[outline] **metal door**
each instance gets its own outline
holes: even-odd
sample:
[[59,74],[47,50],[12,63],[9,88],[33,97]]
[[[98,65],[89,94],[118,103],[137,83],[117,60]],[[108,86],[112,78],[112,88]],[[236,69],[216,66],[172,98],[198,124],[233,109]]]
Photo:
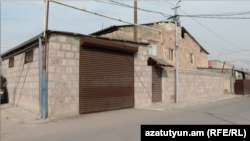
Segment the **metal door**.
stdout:
[[134,107],[134,58],[133,53],[130,53],[95,47],[83,46],[81,47],[80,64],[80,88],[79,110],[80,114],[96,112],[127,108],[131,108]]
[[153,66],[152,67],[152,102],[161,102],[162,100],[162,69],[161,67]]

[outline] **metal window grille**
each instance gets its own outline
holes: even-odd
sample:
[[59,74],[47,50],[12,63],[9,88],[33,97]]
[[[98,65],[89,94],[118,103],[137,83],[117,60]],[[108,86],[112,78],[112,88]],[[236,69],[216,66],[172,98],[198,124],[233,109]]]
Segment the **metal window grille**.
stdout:
[[33,50],[26,52],[25,53],[25,63],[28,63],[33,62]]
[[9,68],[14,67],[14,57],[13,57],[9,59]]

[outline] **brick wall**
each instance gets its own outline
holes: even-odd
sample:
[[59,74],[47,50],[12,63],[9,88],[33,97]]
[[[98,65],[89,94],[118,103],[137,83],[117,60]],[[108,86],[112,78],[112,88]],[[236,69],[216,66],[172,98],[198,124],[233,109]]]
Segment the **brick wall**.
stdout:
[[3,61],[1,69],[2,69],[2,74],[6,79],[7,83],[6,84],[9,102],[10,103],[18,106],[24,109],[31,111],[35,113],[39,113],[39,76],[38,47],[34,48],[33,58],[33,62],[24,64],[24,59],[25,53],[22,53],[18,55],[14,56],[14,67],[10,68],[9,67],[9,59]]
[[[222,74],[209,73],[205,72],[194,71],[186,70],[179,70],[178,75],[179,79],[178,86],[179,84],[178,95],[179,100],[184,100],[202,97],[210,96],[214,95],[223,94],[224,88],[224,78]],[[163,90],[164,88],[163,95],[163,100],[166,101],[171,101],[173,102],[175,98],[175,69],[170,69],[168,70],[164,69],[163,74]]]
[[139,47],[138,50],[137,54],[134,55],[134,69],[135,67],[134,81],[135,93],[134,91],[135,99],[135,107],[144,105],[152,103],[151,96],[152,98],[152,67],[147,65],[148,56],[147,58],[148,52],[148,48],[146,47]]
[[47,75],[48,85],[48,115],[51,117],[60,117],[79,114],[79,91],[78,93],[79,88],[79,36],[74,36],[59,34],[50,34],[49,38],[48,53],[48,68],[47,72],[48,76]]

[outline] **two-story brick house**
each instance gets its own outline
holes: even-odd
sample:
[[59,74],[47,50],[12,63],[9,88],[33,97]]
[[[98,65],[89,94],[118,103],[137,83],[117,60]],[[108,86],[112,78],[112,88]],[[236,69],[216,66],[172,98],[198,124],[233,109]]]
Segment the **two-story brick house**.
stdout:
[[[197,67],[208,67],[208,53],[196,40],[184,27],[177,26],[178,42],[178,60],[179,68],[193,70],[197,70]],[[170,22],[158,22],[154,23],[140,24],[146,26],[160,30],[162,33],[163,44],[165,52],[165,61],[171,65],[175,66],[176,55],[175,52],[175,27],[174,23]],[[137,36],[139,42],[147,42],[151,43],[151,49],[149,48],[148,52],[150,56],[155,56],[164,60],[163,48],[162,48],[160,39],[159,32],[140,27],[137,27]],[[114,39],[133,40],[134,38],[134,25],[115,25],[93,33],[89,34],[100,37],[106,37]]]

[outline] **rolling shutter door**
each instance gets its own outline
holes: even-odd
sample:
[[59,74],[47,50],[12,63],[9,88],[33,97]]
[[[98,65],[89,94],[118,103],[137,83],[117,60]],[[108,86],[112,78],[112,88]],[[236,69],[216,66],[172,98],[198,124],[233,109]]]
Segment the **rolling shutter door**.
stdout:
[[89,46],[81,46],[80,63],[80,97],[79,109],[81,114],[88,113],[104,111],[119,109],[128,108],[132,108],[134,105],[134,60],[133,53],[119,51]]

